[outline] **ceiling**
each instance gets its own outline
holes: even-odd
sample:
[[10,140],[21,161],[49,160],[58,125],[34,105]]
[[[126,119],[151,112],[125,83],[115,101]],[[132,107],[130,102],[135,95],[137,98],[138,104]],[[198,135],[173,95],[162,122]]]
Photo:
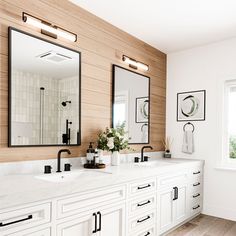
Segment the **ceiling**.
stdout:
[[69,0],[72,2],[114,25],[121,29],[142,40],[156,48],[166,53],[174,52],[230,38],[236,37],[236,0],[115,0]]
[[[14,30],[12,32],[12,39],[11,43],[12,47],[11,49],[12,53],[11,55],[12,63],[12,70],[18,70],[16,71],[26,72],[34,74],[42,75],[56,79],[68,78],[79,74],[79,62],[80,58],[78,53],[76,52],[45,41]],[[58,53],[70,59],[59,62],[54,62],[46,59],[47,57],[40,58],[41,54],[42,55],[48,54],[49,52]]]

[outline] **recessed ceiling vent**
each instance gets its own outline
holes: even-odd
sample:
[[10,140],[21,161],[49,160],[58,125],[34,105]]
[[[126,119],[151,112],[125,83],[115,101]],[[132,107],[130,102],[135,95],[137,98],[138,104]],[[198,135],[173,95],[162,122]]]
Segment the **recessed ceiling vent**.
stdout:
[[36,57],[43,60],[49,61],[53,63],[60,63],[67,60],[71,60],[72,58],[68,56],[64,55],[63,54],[52,51],[51,51],[44,53]]

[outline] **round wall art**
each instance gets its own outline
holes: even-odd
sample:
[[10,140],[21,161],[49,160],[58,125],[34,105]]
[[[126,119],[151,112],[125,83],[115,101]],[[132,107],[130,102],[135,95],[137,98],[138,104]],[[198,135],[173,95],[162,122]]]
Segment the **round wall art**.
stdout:
[[205,120],[205,99],[206,95],[205,90],[198,90],[200,91],[195,91],[179,93],[177,95],[177,121],[200,121]]

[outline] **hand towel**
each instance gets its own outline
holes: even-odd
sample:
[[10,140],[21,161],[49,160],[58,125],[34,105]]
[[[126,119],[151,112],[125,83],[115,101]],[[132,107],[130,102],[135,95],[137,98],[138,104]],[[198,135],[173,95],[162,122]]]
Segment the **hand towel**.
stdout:
[[183,139],[182,152],[189,154],[192,154],[194,151],[194,141],[193,132],[190,130],[186,130],[185,132],[184,130]]

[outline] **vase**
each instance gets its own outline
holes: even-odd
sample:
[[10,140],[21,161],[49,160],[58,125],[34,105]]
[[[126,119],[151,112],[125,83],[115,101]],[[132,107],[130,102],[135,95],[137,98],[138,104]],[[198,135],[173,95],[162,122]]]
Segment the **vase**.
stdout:
[[99,149],[98,149],[99,163],[100,164],[104,163],[103,162],[103,150]]
[[120,164],[120,155],[119,151],[114,151],[113,153],[112,151],[111,160],[111,165],[114,166],[119,166]]

